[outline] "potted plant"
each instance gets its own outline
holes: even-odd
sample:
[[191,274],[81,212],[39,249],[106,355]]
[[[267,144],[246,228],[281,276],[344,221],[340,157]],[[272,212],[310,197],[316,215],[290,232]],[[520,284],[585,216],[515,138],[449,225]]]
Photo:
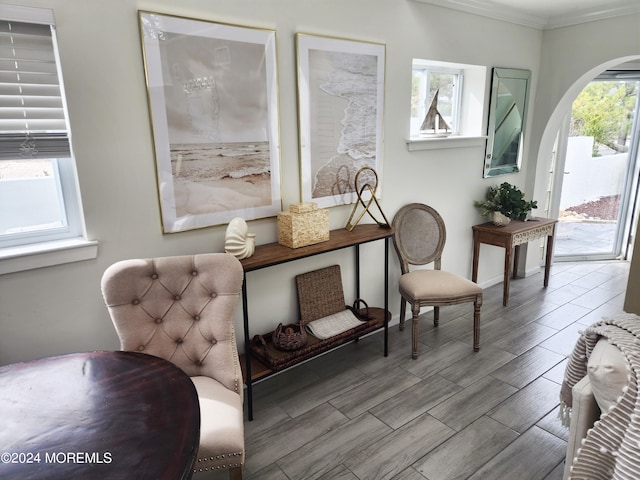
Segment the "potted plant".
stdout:
[[493,223],[499,226],[503,226],[509,223],[511,219],[524,221],[533,208],[537,208],[537,201],[525,201],[523,192],[513,185],[505,182],[497,186],[489,186],[484,200],[480,201],[478,200],[474,201],[474,206],[480,209],[483,216],[491,215]]

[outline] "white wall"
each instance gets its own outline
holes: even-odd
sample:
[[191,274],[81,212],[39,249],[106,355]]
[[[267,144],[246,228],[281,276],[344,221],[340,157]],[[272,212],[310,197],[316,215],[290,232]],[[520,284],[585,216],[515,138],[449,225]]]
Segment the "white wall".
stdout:
[[619,195],[623,190],[625,184],[629,154],[625,153],[593,157],[592,152],[594,141],[593,137],[578,136],[568,138],[566,158],[564,168],[565,173],[572,176],[564,181],[560,203],[560,210],[565,210],[570,207],[576,206],[608,196]]
[[[415,201],[429,203],[439,210],[448,224],[448,238],[443,267],[470,277],[471,263],[471,226],[482,220],[472,205],[474,199],[482,198],[487,186],[507,180],[524,188],[525,180],[535,175],[535,155],[528,154],[522,173],[487,180],[481,179],[484,147],[408,152],[405,143],[409,129],[411,58],[533,70],[532,98],[544,97],[536,94],[543,51],[543,35],[540,31],[406,0],[260,0],[117,0],[11,0],[7,3],[54,8],[59,44],[89,239],[99,240],[98,259],[0,276],[0,364],[73,351],[118,348],[118,342],[100,295],[99,280],[106,266],[125,258],[223,251],[225,226],[167,235],[161,233],[151,135],[136,10],[141,9],[277,30],[280,109],[282,192],[284,207],[299,200],[299,170],[294,33],[299,32],[386,43],[386,89],[384,127],[383,208],[390,219],[404,203]],[[282,320],[289,321],[296,310],[293,275],[344,260],[343,273],[348,301],[353,299],[351,252],[339,252],[248,274],[252,333],[265,333]],[[382,304],[382,247],[372,243],[362,249],[363,296],[371,306]],[[503,258],[500,248],[482,246],[479,282],[500,280]],[[274,218],[248,222],[250,231],[257,233],[257,244],[276,241],[276,222]],[[337,207],[330,210],[330,228],[343,228],[351,207]],[[391,304],[394,315],[398,316],[397,262],[392,253]],[[544,88],[558,80],[553,58],[546,59]],[[541,132],[537,104],[531,104],[529,123]],[[238,337],[242,338],[241,312],[237,316]],[[525,149],[540,135],[527,135]],[[551,48],[563,49],[560,39]]]

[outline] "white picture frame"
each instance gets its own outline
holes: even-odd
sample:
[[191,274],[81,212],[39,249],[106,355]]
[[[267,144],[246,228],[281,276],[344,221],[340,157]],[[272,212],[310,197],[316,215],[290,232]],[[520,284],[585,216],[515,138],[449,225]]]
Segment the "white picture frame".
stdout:
[[[362,186],[354,184],[356,174],[363,167],[373,168],[377,174],[377,180],[366,175],[361,176],[364,183],[375,183],[374,189],[376,198],[380,198],[382,190],[383,120],[385,77],[385,44],[380,44],[299,33],[296,37],[298,72],[299,118],[301,169],[301,196],[303,202],[316,202],[321,208],[353,203],[358,200],[357,190]],[[362,196],[365,201],[371,197],[367,188]]]

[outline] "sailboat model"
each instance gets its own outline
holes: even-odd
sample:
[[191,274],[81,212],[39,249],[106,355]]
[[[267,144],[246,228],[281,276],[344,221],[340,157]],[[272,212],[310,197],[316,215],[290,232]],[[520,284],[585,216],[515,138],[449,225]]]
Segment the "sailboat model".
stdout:
[[437,109],[439,89],[435,93],[433,99],[422,124],[420,128],[420,134],[426,136],[447,136],[451,134],[451,130],[449,126]]

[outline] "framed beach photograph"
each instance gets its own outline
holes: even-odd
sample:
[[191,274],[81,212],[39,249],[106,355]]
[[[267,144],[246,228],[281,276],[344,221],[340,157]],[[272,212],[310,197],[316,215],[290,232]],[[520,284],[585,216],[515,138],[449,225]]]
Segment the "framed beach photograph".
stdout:
[[[303,202],[314,202],[323,207],[354,203],[357,199],[356,190],[362,191],[364,201],[371,198],[371,190],[378,199],[381,194],[383,139],[383,114],[385,75],[385,45],[298,33],[296,37],[298,68],[299,114],[301,164],[301,194]],[[364,166],[374,170],[378,175],[360,175],[357,189],[354,183],[356,175]],[[368,183],[373,189],[362,189]]]
[[228,223],[232,218],[241,217],[246,220],[275,216],[282,208],[280,189],[280,157],[276,47],[275,31],[225,24],[143,11],[138,11],[156,162],[163,231],[169,233]]

